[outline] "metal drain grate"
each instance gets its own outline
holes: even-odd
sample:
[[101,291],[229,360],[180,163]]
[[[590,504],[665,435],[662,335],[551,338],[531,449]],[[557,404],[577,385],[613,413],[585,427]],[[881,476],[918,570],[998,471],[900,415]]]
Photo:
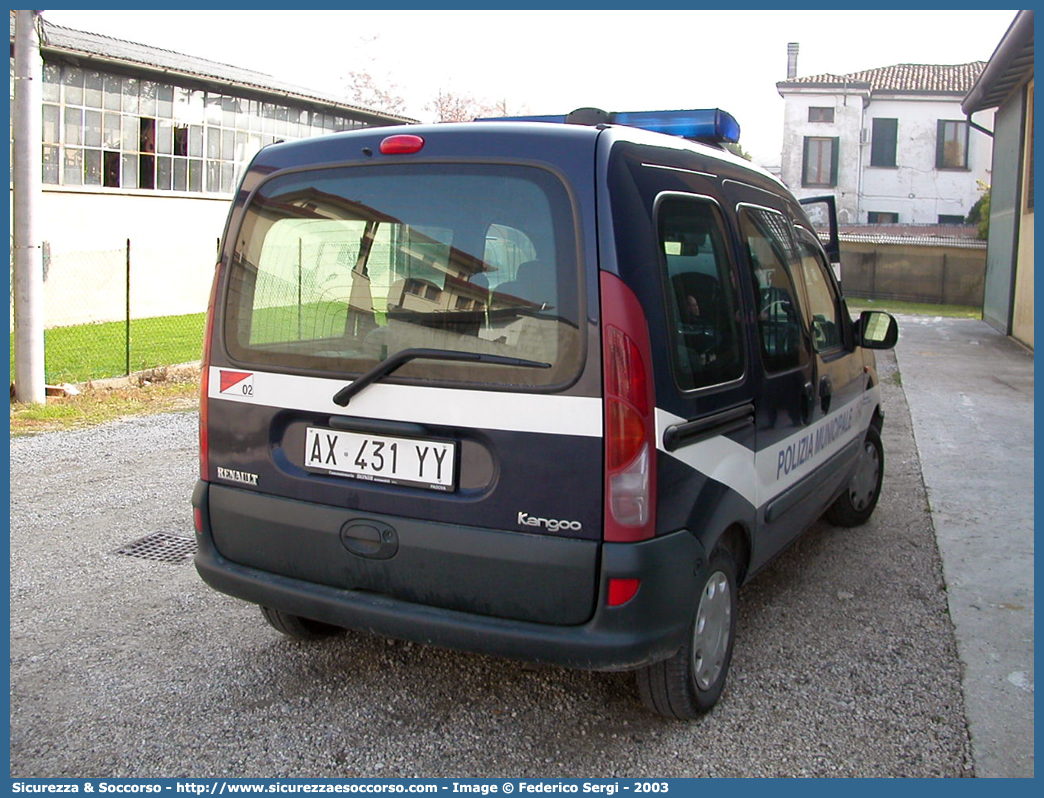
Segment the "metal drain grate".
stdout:
[[167,562],[181,562],[189,560],[194,556],[196,549],[195,538],[188,538],[162,533],[155,533],[123,546],[114,553],[149,560]]

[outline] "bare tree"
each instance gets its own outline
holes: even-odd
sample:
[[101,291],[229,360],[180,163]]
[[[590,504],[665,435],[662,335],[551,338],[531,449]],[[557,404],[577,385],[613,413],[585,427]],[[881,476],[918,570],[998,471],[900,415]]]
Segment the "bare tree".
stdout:
[[[372,110],[402,115],[405,113],[405,102],[400,93],[400,88],[387,73],[376,75],[371,66],[347,72],[342,79],[343,90],[346,96],[353,104]],[[376,34],[368,36],[359,36],[354,49],[357,56],[356,61],[372,65],[375,61],[374,53],[378,46],[380,35]]]
[[435,116],[435,122],[457,122],[470,121],[476,118],[519,115],[525,111],[510,111],[506,99],[493,102],[486,100],[481,100],[469,94],[462,94],[440,89],[436,97],[425,106],[425,110],[432,112]]
[[485,114],[485,106],[469,94],[461,94],[440,90],[437,95],[425,106],[425,110],[433,112],[436,122],[459,122],[470,121]]
[[405,101],[397,92],[399,87],[393,82],[389,81],[379,82],[371,73],[364,71],[350,71],[344,76],[345,90],[349,100],[354,104],[367,109],[388,113],[403,115],[405,111]]

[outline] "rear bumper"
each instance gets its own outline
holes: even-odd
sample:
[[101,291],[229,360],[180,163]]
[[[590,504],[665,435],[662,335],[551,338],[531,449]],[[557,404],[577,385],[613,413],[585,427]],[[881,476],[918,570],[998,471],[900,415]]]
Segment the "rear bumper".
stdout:
[[[197,531],[196,568],[206,583],[218,591],[254,603],[331,624],[425,644],[577,668],[599,670],[629,670],[669,657],[682,645],[691,619],[701,572],[706,566],[706,557],[698,541],[685,530],[645,542],[630,544],[602,544],[598,568],[596,609],[586,623],[558,625],[500,618],[405,601],[371,591],[341,589],[234,563],[219,553],[210,524],[209,483],[200,481],[193,494],[193,506],[201,511],[201,529]],[[606,598],[609,577],[641,579],[641,587],[630,601],[618,607],[607,607]]]

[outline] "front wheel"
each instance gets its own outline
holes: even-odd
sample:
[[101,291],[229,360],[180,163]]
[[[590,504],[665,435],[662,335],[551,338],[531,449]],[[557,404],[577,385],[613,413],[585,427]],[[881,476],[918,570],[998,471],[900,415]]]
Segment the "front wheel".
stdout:
[[728,551],[719,548],[713,555],[699,594],[697,606],[686,642],[674,656],[637,671],[637,682],[642,701],[649,710],[666,717],[685,720],[696,718],[710,709],[718,700],[725,684],[733,649],[737,611],[737,585],[735,565]]
[[879,431],[875,425],[871,424],[867,431],[865,439],[854,470],[844,490],[827,511],[826,516],[828,521],[836,526],[851,527],[862,525],[870,518],[877,504],[883,479],[884,461],[884,453]]

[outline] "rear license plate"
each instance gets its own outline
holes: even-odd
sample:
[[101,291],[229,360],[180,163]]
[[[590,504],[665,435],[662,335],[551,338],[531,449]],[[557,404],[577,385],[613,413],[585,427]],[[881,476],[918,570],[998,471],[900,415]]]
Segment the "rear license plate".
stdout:
[[456,444],[451,441],[407,438],[307,427],[305,440],[304,465],[309,470],[378,483],[404,485],[440,491],[453,491],[456,484]]

